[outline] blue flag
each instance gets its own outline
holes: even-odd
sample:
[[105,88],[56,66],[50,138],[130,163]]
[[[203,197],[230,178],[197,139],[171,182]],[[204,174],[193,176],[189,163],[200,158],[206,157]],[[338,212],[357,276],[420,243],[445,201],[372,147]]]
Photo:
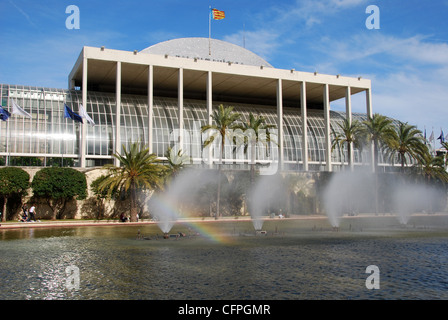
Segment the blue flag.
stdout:
[[441,141],[441,143],[445,142],[445,138],[443,132],[443,131],[442,129],[441,134],[437,139]]
[[83,123],[83,121],[81,117],[70,109],[65,103],[65,118],[69,118],[73,120],[78,122]]
[[1,107],[0,105],[0,120],[5,121],[9,120],[8,119],[11,115],[7,110],[3,109],[2,105]]

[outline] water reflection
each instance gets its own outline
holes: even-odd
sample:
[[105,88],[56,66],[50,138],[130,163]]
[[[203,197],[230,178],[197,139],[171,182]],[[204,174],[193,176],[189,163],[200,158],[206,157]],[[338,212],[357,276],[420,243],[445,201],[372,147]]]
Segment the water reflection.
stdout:
[[[380,230],[357,232],[312,231],[311,224],[302,223],[293,230],[289,224],[264,224],[267,230],[285,231],[276,236],[263,236],[247,235],[250,226],[243,223],[223,225],[226,232],[235,234],[232,242],[215,242],[205,237],[198,237],[163,240],[136,240],[137,230],[141,230],[143,235],[155,235],[161,232],[155,227],[91,227],[58,229],[10,230],[1,232],[0,259],[0,277],[2,284],[0,299],[260,299],[448,299],[447,265],[448,261],[448,231],[444,229],[406,229]],[[376,264],[381,269],[381,290],[366,290],[366,266]],[[80,290],[68,290],[66,268],[73,265],[80,269]],[[179,230],[186,230],[186,226],[179,226]]]

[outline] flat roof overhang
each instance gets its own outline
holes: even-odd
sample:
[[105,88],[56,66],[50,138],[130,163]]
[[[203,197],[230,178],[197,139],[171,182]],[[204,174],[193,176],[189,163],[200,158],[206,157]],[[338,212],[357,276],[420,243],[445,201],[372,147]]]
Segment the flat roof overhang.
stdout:
[[183,89],[185,98],[194,98],[205,99],[207,90],[207,80],[208,72],[212,72],[212,91],[214,100],[234,102],[251,102],[275,105],[277,100],[277,80],[282,79],[282,95],[285,106],[300,107],[300,83],[306,81],[307,106],[320,108],[323,104],[323,88],[325,84],[329,84],[329,96],[330,102],[344,98],[346,94],[346,88],[350,86],[352,95],[371,88],[371,81],[366,79],[332,75],[319,74],[257,66],[244,65],[228,62],[221,62],[142,53],[90,47],[84,47],[69,76],[69,89],[82,86],[83,60],[87,59],[87,78],[88,90],[104,92],[115,92],[117,66],[117,62],[121,62],[121,93],[126,94],[147,94],[148,86],[148,66],[153,65],[153,73],[154,95],[169,96],[177,96],[178,88],[178,77],[179,69],[183,68]]

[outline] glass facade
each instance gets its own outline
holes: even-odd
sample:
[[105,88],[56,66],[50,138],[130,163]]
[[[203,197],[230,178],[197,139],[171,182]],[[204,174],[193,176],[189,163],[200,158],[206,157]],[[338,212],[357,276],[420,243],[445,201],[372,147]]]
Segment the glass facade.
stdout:
[[[86,125],[86,158],[88,167],[97,166],[111,162],[114,151],[116,126],[116,94],[108,93],[88,92],[86,111],[95,122],[95,127],[64,118],[64,102],[76,113],[82,100],[82,92],[77,90],[52,89],[10,85],[0,85],[1,105],[11,112],[11,99],[15,100],[19,106],[32,115],[32,119],[14,115],[6,122],[0,120],[0,156],[9,157],[73,158],[77,164],[80,157],[80,141],[82,133],[82,125]],[[127,145],[132,142],[141,142],[148,145],[149,138],[148,98],[144,96],[123,95],[121,99],[120,139],[122,144]],[[175,134],[178,127],[178,100],[173,98],[154,97],[153,128],[153,152],[160,157],[164,157],[166,150],[178,141]],[[194,100],[184,100],[184,148],[197,164],[202,163],[203,143],[200,127],[207,123],[206,101]],[[301,110],[297,108],[283,108],[284,154],[285,169],[301,170],[302,162],[302,123]],[[308,158],[310,170],[323,170],[325,163],[325,128],[323,111],[308,109],[307,113],[308,125]],[[221,104],[233,106],[235,111],[241,113],[243,122],[248,119],[250,113],[263,116],[268,124],[277,125],[277,107],[233,103],[213,102],[213,109]],[[237,150],[228,144],[225,159],[236,168],[246,167],[250,157],[246,155],[244,161],[234,161]],[[332,162],[335,167],[346,161],[346,150],[335,149],[332,153]],[[332,130],[339,131],[336,123],[345,119],[345,113],[330,111],[330,125]],[[362,156],[360,150],[354,149],[354,160],[358,163],[369,158],[365,150]],[[366,114],[353,114],[353,119],[366,120]],[[269,148],[276,153],[278,148]],[[258,155],[263,158],[262,151]]]

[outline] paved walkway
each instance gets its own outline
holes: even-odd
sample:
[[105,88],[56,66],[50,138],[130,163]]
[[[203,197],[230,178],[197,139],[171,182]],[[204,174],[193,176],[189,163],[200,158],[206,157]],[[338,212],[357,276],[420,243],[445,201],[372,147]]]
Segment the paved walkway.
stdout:
[[[47,220],[36,222],[25,222],[11,221],[0,223],[0,230],[5,229],[34,228],[66,227],[95,226],[122,226],[145,225],[155,224],[158,222],[148,219],[144,219],[137,222],[120,222],[116,220]],[[245,217],[240,217],[236,218],[232,217],[222,217],[217,220],[212,217],[202,218],[182,218],[177,220],[176,223],[189,222],[211,222],[234,221],[250,221],[252,217],[249,216]],[[325,219],[328,217],[321,215],[315,215],[311,216],[298,216],[288,219]],[[268,218],[264,218],[264,220],[272,220]],[[273,219],[280,219],[277,217]]]

